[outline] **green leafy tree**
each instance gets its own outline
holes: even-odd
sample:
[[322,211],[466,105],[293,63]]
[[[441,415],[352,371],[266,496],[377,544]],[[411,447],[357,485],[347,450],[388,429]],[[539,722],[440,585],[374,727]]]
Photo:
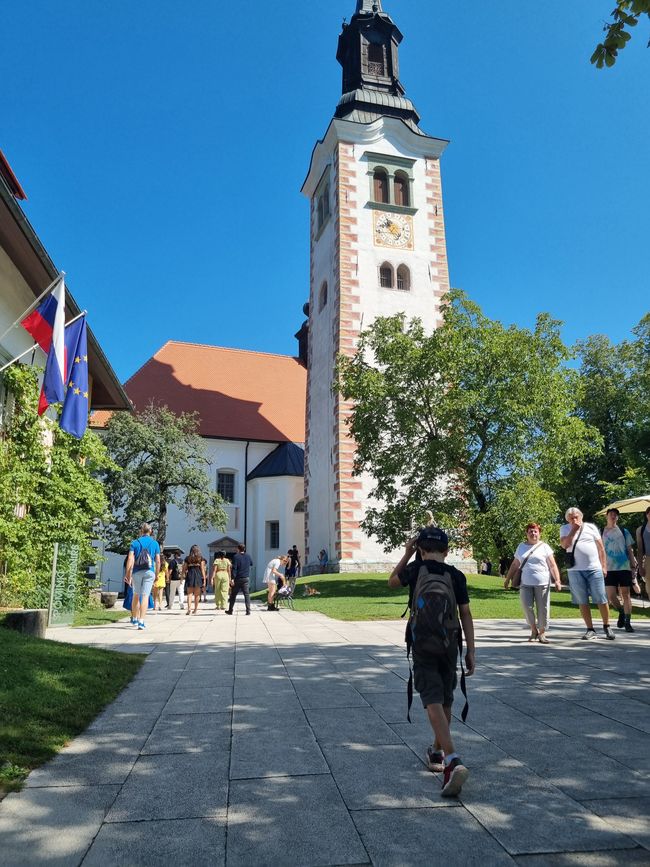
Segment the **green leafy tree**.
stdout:
[[207,530],[211,528],[223,530],[227,522],[227,516],[222,506],[222,499],[212,487],[210,476],[206,471],[209,465],[203,441],[197,432],[198,418],[197,413],[176,415],[165,406],[150,406],[137,414],[117,413],[112,416],[105,429],[104,442],[117,468],[103,473],[113,518],[106,529],[108,549],[124,554],[138,527],[145,521],[153,525],[157,539],[163,546],[166,538],[169,505],[177,505],[191,520],[191,529]]
[[339,386],[343,397],[354,402],[348,425],[357,445],[355,473],[369,472],[375,483],[372,494],[380,503],[368,509],[363,528],[391,549],[402,543],[405,531],[430,509],[439,523],[456,530],[456,543],[467,541],[478,549],[509,555],[527,520],[548,521],[559,509],[552,492],[567,462],[600,448],[599,434],[574,414],[579,378],[565,365],[571,354],[560,338],[559,323],[540,313],[534,330],[506,326],[489,318],[459,290],[448,295],[443,324],[429,336],[418,319],[408,323],[403,315],[377,319],[361,336],[356,354],[339,360]]
[[577,351],[580,361],[577,415],[587,424],[598,429],[603,441],[603,451],[579,457],[569,466],[556,490],[562,502],[577,504],[590,517],[608,501],[648,493],[645,481],[650,474],[650,314],[647,314],[633,331],[633,339],[615,344],[605,335],[595,335],[578,343]]
[[9,396],[6,401],[3,434],[0,443],[0,603],[44,607],[48,604],[54,542],[78,545],[80,569],[77,584],[77,604],[86,602],[89,593],[84,569],[97,561],[97,553],[92,544],[99,523],[106,518],[108,503],[98,474],[112,466],[104,445],[94,432],[88,431],[80,441],[63,432],[50,419],[38,417],[38,371],[26,366],[16,365],[4,372],[4,382]]
[[591,63],[600,68],[613,66],[617,60],[618,52],[624,48],[631,38],[630,29],[636,27],[641,17],[650,17],[650,0],[617,0],[616,6],[611,13],[611,20],[604,25],[605,38],[597,46],[591,58]]

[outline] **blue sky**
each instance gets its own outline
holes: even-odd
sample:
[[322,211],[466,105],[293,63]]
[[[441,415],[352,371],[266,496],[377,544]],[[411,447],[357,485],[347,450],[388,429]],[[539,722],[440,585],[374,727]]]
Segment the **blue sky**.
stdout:
[[[58,267],[65,269],[72,289],[119,375],[125,379],[169,338],[293,354],[309,280],[308,206],[299,192],[315,141],[324,134],[340,94],[340,69],[334,57],[341,21],[354,12],[354,0],[216,3],[211,0],[112,0],[34,0],[28,4],[10,0],[4,7],[0,79],[3,83],[0,144],[28,195],[26,212]],[[534,4],[505,0],[455,5],[434,0],[385,0],[384,7],[402,29],[401,78],[422,116],[423,130],[451,141],[442,162],[451,279],[496,318],[529,326],[540,309],[565,321],[564,336],[570,342],[598,331],[621,340],[648,309],[647,203],[650,199],[647,25],[641,24],[614,69],[597,71],[588,61],[612,5],[611,0],[549,0]]]

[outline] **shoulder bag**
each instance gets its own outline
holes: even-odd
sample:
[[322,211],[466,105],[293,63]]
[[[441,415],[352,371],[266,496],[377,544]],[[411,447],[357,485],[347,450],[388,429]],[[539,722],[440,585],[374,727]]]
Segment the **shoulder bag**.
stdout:
[[519,589],[521,585],[523,569],[528,560],[534,551],[543,543],[540,541],[528,552],[521,562],[519,567],[513,576],[511,583],[513,589]]
[[566,564],[568,569],[574,568],[575,564],[575,550],[579,540],[584,528],[585,524],[583,523],[578,534],[570,551],[567,550],[566,555]]

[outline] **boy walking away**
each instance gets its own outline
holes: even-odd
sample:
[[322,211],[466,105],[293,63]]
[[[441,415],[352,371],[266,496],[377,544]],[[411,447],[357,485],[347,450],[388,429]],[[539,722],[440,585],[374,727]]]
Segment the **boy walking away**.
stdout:
[[[446,532],[430,525],[420,530],[418,536],[407,543],[404,554],[388,579],[390,588],[409,587],[410,616],[407,631],[407,646],[413,655],[413,674],[415,689],[419,693],[434,733],[435,741],[427,751],[427,766],[434,772],[444,771],[442,797],[456,797],[470,774],[455,750],[450,731],[451,715],[454,690],[457,684],[457,660],[461,646],[460,623],[468,646],[465,658],[467,676],[475,671],[475,652],[474,631],[465,575],[444,562],[450,546]],[[417,551],[419,559],[409,563]]]

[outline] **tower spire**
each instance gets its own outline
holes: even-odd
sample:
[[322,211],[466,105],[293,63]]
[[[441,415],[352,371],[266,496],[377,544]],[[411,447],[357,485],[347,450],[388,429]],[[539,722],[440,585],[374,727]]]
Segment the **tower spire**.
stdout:
[[342,95],[334,116],[362,123],[368,123],[382,116],[399,117],[414,130],[418,129],[419,116],[411,101],[405,97],[405,90],[399,79],[399,46],[403,37],[399,29],[383,9],[381,0],[357,0],[355,13],[349,23],[344,23],[338,44],[337,59],[342,67]]
[[383,12],[382,7],[381,0],[357,0],[356,14],[372,13]]

